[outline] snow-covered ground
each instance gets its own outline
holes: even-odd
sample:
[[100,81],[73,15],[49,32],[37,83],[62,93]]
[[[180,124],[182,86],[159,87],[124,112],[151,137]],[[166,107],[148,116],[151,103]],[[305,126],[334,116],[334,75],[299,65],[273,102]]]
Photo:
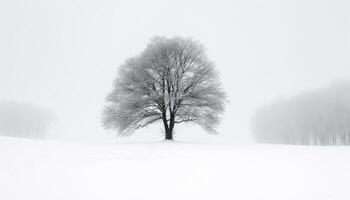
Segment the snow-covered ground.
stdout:
[[243,200],[247,199],[262,200],[321,200],[325,199],[344,200],[350,200],[349,182],[350,178],[350,147],[321,147],[266,145],[257,145],[237,146],[175,142],[89,144],[23,139],[0,137],[0,199],[7,200],[87,200],[94,199],[99,200],[158,199],[175,200],[186,199],[218,199]]

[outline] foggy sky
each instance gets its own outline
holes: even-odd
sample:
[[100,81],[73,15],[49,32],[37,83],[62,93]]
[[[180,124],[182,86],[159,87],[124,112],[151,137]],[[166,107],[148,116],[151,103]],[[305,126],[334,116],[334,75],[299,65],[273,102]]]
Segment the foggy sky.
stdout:
[[[297,0],[293,1],[267,0],[188,1],[184,0],[170,1],[143,1],[127,0],[123,1],[43,0],[1,0],[0,7],[0,101],[12,100],[29,102],[47,107],[56,113],[58,120],[57,137],[73,139],[101,139],[110,137],[110,134],[101,128],[101,114],[105,96],[112,88],[112,82],[116,75],[117,69],[128,57],[136,55],[144,49],[149,39],[155,35],[192,37],[201,41],[206,47],[209,58],[215,62],[221,74],[224,87],[229,96],[230,102],[227,106],[226,113],[219,129],[220,135],[215,137],[208,137],[202,130],[191,128],[181,128],[176,131],[179,138],[193,137],[197,134],[203,139],[230,142],[251,142],[249,123],[251,115],[258,106],[282,96],[288,96],[310,89],[323,87],[334,81],[350,79],[350,0]],[[161,126],[151,129],[160,135]],[[138,131],[134,137],[140,136],[142,131]]]

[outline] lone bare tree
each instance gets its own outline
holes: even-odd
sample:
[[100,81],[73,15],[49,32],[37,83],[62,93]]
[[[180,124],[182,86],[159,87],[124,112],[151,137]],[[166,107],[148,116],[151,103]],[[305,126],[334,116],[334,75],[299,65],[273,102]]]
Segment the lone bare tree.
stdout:
[[130,58],[120,67],[118,75],[114,82],[114,88],[106,98],[107,103],[103,115],[103,124],[106,129],[119,129],[119,134],[124,135],[130,133],[134,130],[159,121],[163,123],[165,131],[165,140],[173,140],[173,132],[175,124],[187,122],[191,122],[199,125],[210,133],[216,133],[215,129],[219,122],[224,109],[226,97],[221,85],[217,72],[214,67],[214,63],[210,61],[207,57],[203,46],[195,40],[178,37],[172,38],[158,37],[154,37],[143,52],[138,56]]

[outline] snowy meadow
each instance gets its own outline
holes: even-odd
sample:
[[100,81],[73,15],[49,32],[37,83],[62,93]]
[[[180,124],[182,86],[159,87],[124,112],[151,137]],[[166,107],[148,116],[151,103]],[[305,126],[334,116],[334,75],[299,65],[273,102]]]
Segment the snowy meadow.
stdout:
[[252,200],[261,199],[278,200],[282,199],[289,200],[307,200],[311,199],[324,200],[332,199],[341,200],[347,200],[350,196],[347,183],[350,177],[350,149],[346,147],[324,147],[273,145],[225,145],[178,142],[109,143],[103,144],[95,144],[49,141],[0,137],[0,157],[2,161],[0,167],[0,194],[2,199],[14,200],[29,199],[41,200],[50,199],[54,200],[69,199],[123,199],[127,200],[136,199],[237,199]]

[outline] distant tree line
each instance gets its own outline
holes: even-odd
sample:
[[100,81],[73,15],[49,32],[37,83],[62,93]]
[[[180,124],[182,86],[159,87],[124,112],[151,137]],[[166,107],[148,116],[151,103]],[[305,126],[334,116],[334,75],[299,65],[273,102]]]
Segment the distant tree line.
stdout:
[[310,145],[350,145],[350,81],[346,82],[341,82],[334,84],[327,88],[307,92],[290,98],[282,99],[265,106],[258,110],[253,118],[253,132],[257,142],[268,143],[293,144]]
[[43,139],[47,136],[48,130],[53,118],[51,112],[43,108],[26,103],[14,102],[2,102],[0,105],[0,135],[3,136],[22,137]]

